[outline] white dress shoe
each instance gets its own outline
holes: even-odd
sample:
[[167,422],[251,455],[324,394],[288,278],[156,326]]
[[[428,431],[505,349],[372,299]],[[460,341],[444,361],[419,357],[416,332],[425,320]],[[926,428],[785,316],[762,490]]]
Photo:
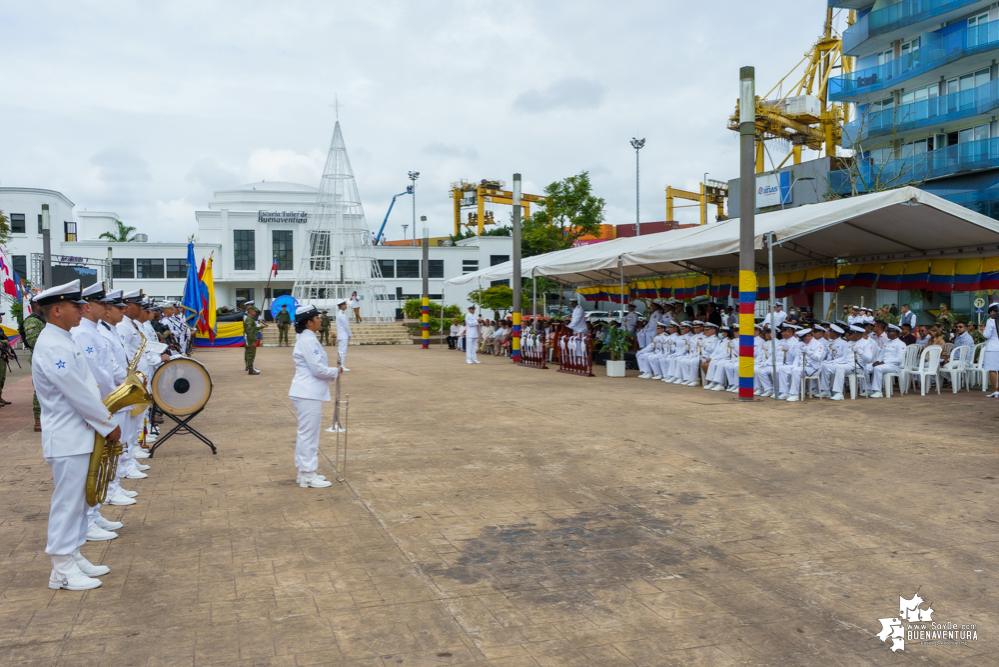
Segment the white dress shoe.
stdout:
[[135,491],[128,490],[126,489],[120,488],[118,493],[122,494],[129,498],[134,498],[139,494]]
[[637,377],[640,379],[648,379],[652,376],[648,373],[644,373],[644,372]]
[[134,459],[147,459],[151,457],[148,451],[140,447],[136,447],[133,452]]
[[77,564],[73,555],[52,555],[53,567],[48,585],[50,589],[64,589],[76,591],[93,589],[102,585],[99,579],[89,577],[83,573]]
[[656,380],[663,380],[663,377],[660,375],[653,375],[651,379]]
[[349,372],[351,369],[344,367],[342,370],[345,372]]
[[133,469],[127,473],[125,477],[128,479],[144,479],[148,477],[148,475],[136,469]]
[[785,400],[788,402],[797,402],[800,400],[799,396],[795,395],[790,395],[792,396],[788,396]]
[[786,400],[789,396],[789,394],[785,393],[779,393],[778,395],[778,399],[781,400]]
[[123,526],[122,522],[108,520],[99,514],[98,517],[95,521],[95,524],[101,528],[108,531],[113,531],[121,529]]
[[753,393],[754,393],[754,396],[760,396],[762,392],[763,391],[759,389],[755,389]]
[[121,493],[118,493],[112,497],[107,500],[107,504],[115,506],[124,506],[136,504],[137,501]]
[[725,391],[732,393],[738,393],[738,388],[734,386],[729,388]]
[[878,392],[874,392],[870,394],[869,393],[869,398],[883,398],[883,393],[879,391]]
[[466,360],[467,365],[468,364],[472,364],[473,362],[469,360]]
[[831,396],[829,400],[840,401],[844,400],[844,397],[842,393],[836,393]]
[[103,576],[111,572],[109,567],[101,565],[95,565],[91,563],[77,550],[73,555],[74,561],[84,575],[91,577]]
[[346,432],[346,429],[341,426],[337,424],[333,424],[324,431],[332,433],[342,432]]
[[723,385],[719,384],[715,384],[711,389],[713,391],[725,391],[725,387]]
[[[479,360],[475,360],[472,362],[476,364],[480,364],[483,362],[477,361]],[[348,369],[343,369],[346,370],[350,370]]]
[[118,536],[116,533],[103,529],[95,523],[88,525],[86,537],[87,541],[104,541],[114,539]]
[[135,466],[140,472],[143,472],[149,469],[150,469],[151,466],[144,464],[136,463]]
[[999,398],[999,391],[993,393],[988,395],[987,397],[992,398]]
[[323,488],[332,486],[332,482],[324,479],[320,479],[320,477],[314,473],[304,473],[298,485],[302,488]]
[[770,390],[766,390],[759,395],[764,398],[768,398],[772,396],[774,391]]
[[320,480],[326,480],[326,476],[314,473],[306,473],[299,471],[296,481],[297,484],[301,484],[304,478],[308,477],[310,474],[314,477]]
[[684,382],[684,380],[683,379],[678,377],[679,378],[675,378],[672,380],[672,384],[683,384]]
[[821,392],[820,393],[820,398],[829,398],[831,397],[831,393],[827,391],[823,391]]

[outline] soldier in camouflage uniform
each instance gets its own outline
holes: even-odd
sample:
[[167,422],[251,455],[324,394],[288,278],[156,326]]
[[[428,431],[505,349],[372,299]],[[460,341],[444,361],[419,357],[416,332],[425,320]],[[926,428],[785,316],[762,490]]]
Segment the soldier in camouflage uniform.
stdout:
[[946,304],[941,303],[938,315],[935,322],[942,329],[945,339],[949,341],[951,329],[956,321],[955,315],[953,311],[949,310]]
[[280,347],[283,341],[284,346],[289,346],[288,332],[290,327],[291,318],[286,306],[282,305],[281,309],[275,318],[278,324],[279,336],[279,345]]
[[328,346],[330,345],[330,337],[331,319],[328,315],[326,310],[322,310],[320,336],[319,340],[323,345]]
[[889,305],[885,303],[875,316],[875,321],[881,321],[888,325],[892,324],[897,325],[899,324],[899,317],[891,313]]
[[261,330],[257,323],[257,311],[251,300],[243,305],[246,311],[243,322],[244,329],[245,345],[244,357],[246,365],[246,369],[249,375],[259,375],[259,371],[254,368],[254,363],[258,340],[258,332]]
[[[23,320],[24,342],[26,347],[33,349],[36,341],[43,328],[45,327],[45,320],[39,315],[33,314]],[[36,393],[33,397],[34,431],[41,432],[41,426],[40,417],[41,411],[39,402]]]

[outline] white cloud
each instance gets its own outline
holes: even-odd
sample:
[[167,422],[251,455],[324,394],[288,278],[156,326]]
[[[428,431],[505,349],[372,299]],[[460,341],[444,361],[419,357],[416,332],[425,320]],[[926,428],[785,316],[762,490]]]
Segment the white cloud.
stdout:
[[285,181],[318,186],[325,162],[326,154],[317,148],[304,155],[288,149],[276,149],[260,148],[252,151],[247,162],[247,170],[251,182],[267,180],[272,181]]

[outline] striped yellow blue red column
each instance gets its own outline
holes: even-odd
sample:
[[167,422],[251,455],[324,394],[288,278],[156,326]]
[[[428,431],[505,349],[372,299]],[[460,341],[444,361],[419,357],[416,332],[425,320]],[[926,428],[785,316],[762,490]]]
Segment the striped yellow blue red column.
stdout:
[[752,400],[754,389],[754,366],[755,348],[754,343],[755,325],[756,277],[753,272],[742,270],[739,274],[739,385],[739,398]]
[[430,333],[429,316],[429,298],[425,295],[422,299],[422,346],[425,350],[429,348],[429,337]]
[[514,312],[512,316],[511,353],[512,363],[520,363],[521,359],[521,322],[522,314],[519,312]]

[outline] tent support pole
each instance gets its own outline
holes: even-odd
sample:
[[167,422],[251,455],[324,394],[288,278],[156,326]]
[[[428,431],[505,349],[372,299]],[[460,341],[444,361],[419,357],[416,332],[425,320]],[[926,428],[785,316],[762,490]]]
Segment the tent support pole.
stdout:
[[778,400],[779,387],[778,383],[776,355],[777,353],[777,337],[778,333],[776,325],[775,311],[776,301],[776,287],[774,279],[773,266],[773,248],[774,236],[772,232],[768,234],[768,262],[770,301],[770,320],[772,355],[772,375],[773,399]]

